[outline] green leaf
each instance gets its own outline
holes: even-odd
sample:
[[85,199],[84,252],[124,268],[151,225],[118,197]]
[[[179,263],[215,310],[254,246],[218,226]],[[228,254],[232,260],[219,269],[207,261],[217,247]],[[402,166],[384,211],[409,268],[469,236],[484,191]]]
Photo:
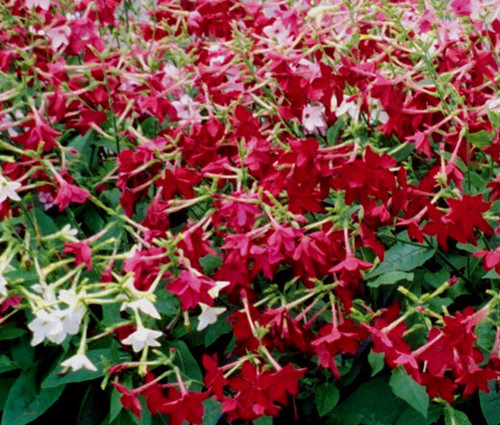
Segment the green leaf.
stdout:
[[423,245],[415,245],[398,242],[388,250],[386,252],[384,261],[378,265],[374,271],[365,275],[366,279],[371,278],[390,272],[399,271],[410,271],[422,265],[433,256],[436,250]]
[[431,405],[429,409],[428,415],[427,419],[420,415],[416,413],[414,409],[410,407],[406,409],[395,424],[396,425],[424,425],[435,424],[442,415],[442,406]]
[[330,383],[324,383],[317,386],[314,393],[316,406],[320,417],[322,417],[331,411],[339,401],[340,394],[338,388],[334,384]]
[[500,422],[500,393],[496,391],[495,385],[494,381],[489,383],[490,392],[491,393],[487,394],[481,391],[479,394],[480,405],[484,416],[488,425],[498,425]]
[[480,131],[473,133],[469,133],[466,137],[468,141],[478,148],[482,148],[488,145],[492,142],[493,136],[492,138],[492,133],[484,130],[480,130]]
[[411,406],[425,417],[427,417],[427,413],[429,405],[429,397],[424,387],[413,380],[401,366],[392,371],[392,373],[389,384],[395,395],[404,400]]
[[378,374],[384,368],[385,364],[385,357],[384,353],[375,353],[372,349],[368,355],[368,361],[372,369],[371,377],[372,377]]
[[[181,340],[169,342],[171,346],[176,349],[176,364],[178,364],[182,372],[186,374],[190,378],[199,381],[203,381],[203,376],[201,371],[197,362],[191,353],[187,345]],[[196,392],[202,388],[198,385],[193,385],[192,387]]]
[[232,326],[227,320],[227,313],[219,317],[216,323],[209,326],[206,331],[204,337],[204,343],[206,347],[207,347],[214,343],[218,338],[224,334],[230,333],[232,330]]
[[6,355],[0,355],[0,374],[3,373],[22,368],[20,364],[12,360]]
[[65,387],[64,384],[56,388],[47,389],[43,389],[39,392],[36,386],[36,379],[38,362],[29,369],[23,372],[14,383],[7,398],[2,417],[1,425],[24,425],[34,420],[40,416],[59,399]]
[[425,281],[429,283],[432,287],[437,288],[441,286],[444,283],[449,280],[451,275],[449,269],[444,268],[438,271],[439,272],[434,273],[427,271],[424,275],[424,277]]
[[216,425],[219,419],[221,412],[221,403],[216,401],[211,398],[207,398],[203,403],[204,409],[203,425]]
[[0,341],[7,340],[12,340],[18,338],[22,336],[27,332],[26,330],[21,328],[15,327],[15,324],[8,323],[4,328],[0,329]]
[[364,383],[358,388],[346,399],[339,404],[330,412],[328,423],[337,424],[348,425],[350,422],[339,422],[333,419],[339,417],[355,417],[361,424],[374,425],[393,425],[408,407],[407,403],[394,395],[386,380],[380,376]]
[[500,127],[500,113],[497,112],[493,110],[488,110],[488,117],[490,122],[495,130],[498,130]]
[[1,379],[0,380],[0,412],[4,410],[4,406],[9,392],[10,391],[15,380],[14,378],[3,378]]
[[396,283],[402,280],[413,281],[414,275],[413,273],[409,273],[400,271],[392,271],[383,274],[379,276],[375,279],[371,281],[368,281],[367,286],[372,287],[378,287],[381,285],[391,285]]
[[327,142],[328,146],[332,146],[336,143],[341,129],[344,124],[343,118],[341,117],[339,118],[338,118],[334,125],[327,130],[326,135]]
[[454,409],[449,405],[447,405],[445,409],[445,425],[472,425],[467,416],[465,413],[458,410]]
[[254,421],[253,422],[254,425],[272,425],[273,423],[273,418],[268,416],[263,416],[258,419]]
[[207,276],[213,276],[213,275],[216,271],[222,264],[222,258],[212,255],[206,255],[199,260],[204,272]]

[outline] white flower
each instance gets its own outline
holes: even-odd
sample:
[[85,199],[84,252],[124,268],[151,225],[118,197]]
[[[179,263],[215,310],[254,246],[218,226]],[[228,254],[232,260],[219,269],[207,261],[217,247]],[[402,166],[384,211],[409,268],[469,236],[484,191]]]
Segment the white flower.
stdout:
[[160,343],[155,340],[162,335],[162,332],[149,329],[139,326],[138,329],[122,341],[122,343],[128,345],[132,345],[134,352],[142,351],[146,347],[159,347]]
[[8,198],[14,201],[20,201],[21,199],[16,192],[22,185],[18,182],[11,182],[6,179],[1,173],[0,176],[0,203],[4,202]]
[[209,296],[214,299],[218,297],[219,295],[220,290],[230,285],[230,282],[228,281],[216,281],[214,286],[210,289],[208,291]]
[[8,293],[7,286],[7,281],[0,273],[0,296],[5,297],[7,297]]
[[61,367],[62,366],[66,368],[70,368],[74,372],[83,368],[92,371],[97,371],[96,367],[89,359],[86,355],[82,354],[76,354],[68,359],[61,363]]
[[339,117],[347,113],[351,118],[356,119],[358,116],[359,112],[359,108],[357,104],[355,102],[351,101],[346,101],[345,98],[344,99],[338,108],[336,109],[335,114],[338,118]]
[[35,319],[27,326],[33,333],[33,337],[31,345],[36,346],[47,338],[52,342],[58,344],[62,343],[66,336],[63,324],[58,316],[55,312],[49,312],[45,310],[41,310],[35,313]]
[[65,332],[71,335],[76,335],[79,331],[82,320],[85,315],[86,311],[85,305],[81,301],[81,299],[74,290],[61,290],[58,297],[58,300],[68,305],[69,307],[63,310],[58,310],[57,313],[62,323]]
[[204,329],[210,325],[216,323],[217,319],[217,316],[225,312],[227,308],[223,307],[211,307],[201,302],[200,305],[202,312],[199,317],[199,322],[197,328],[198,332]]
[[149,300],[145,298],[141,298],[131,302],[124,302],[121,307],[121,311],[125,310],[126,308],[130,308],[134,310],[139,310],[143,313],[152,317],[156,319],[161,319],[161,317],[153,303]]
[[326,129],[326,122],[324,116],[324,106],[316,106],[308,105],[303,109],[302,118],[302,123],[305,129],[309,133],[313,133],[317,131],[322,134],[323,134]]

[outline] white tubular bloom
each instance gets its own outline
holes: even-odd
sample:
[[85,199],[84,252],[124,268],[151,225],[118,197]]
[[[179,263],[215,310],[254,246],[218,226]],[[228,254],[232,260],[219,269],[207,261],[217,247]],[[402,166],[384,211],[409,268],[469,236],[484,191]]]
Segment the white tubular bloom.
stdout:
[[198,332],[204,329],[210,325],[216,323],[218,315],[222,314],[226,311],[226,307],[211,307],[201,302],[200,305],[202,312],[199,317],[199,322],[197,328]]
[[14,201],[20,201],[21,199],[16,192],[22,185],[18,182],[14,181],[13,182],[9,181],[0,173],[0,203],[3,203],[6,199],[10,199]]
[[130,308],[134,310],[138,310],[147,315],[155,319],[161,319],[161,316],[152,302],[146,298],[142,298],[131,302],[126,302],[122,304],[121,309],[123,312],[126,308]]
[[62,367],[69,368],[74,372],[81,369],[85,369],[96,372],[97,368],[90,360],[86,355],[82,354],[77,354],[60,363]]
[[35,313],[35,319],[27,326],[33,333],[33,337],[31,345],[35,346],[47,339],[54,343],[59,344],[63,342],[66,336],[63,323],[58,316],[57,312],[53,311],[40,310]]
[[146,347],[159,347],[160,343],[155,340],[162,335],[162,332],[149,329],[139,325],[138,329],[122,341],[122,343],[128,345],[132,345],[132,349],[136,352],[140,352]]

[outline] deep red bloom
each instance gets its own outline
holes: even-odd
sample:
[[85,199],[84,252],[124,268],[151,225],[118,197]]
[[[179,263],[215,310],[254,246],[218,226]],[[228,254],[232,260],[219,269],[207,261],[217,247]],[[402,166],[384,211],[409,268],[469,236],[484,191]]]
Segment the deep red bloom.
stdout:
[[126,387],[122,385],[117,382],[113,381],[112,383],[115,387],[122,395],[120,401],[123,407],[131,410],[134,415],[140,420],[141,420],[142,407],[140,402],[137,397],[137,391],[130,390]]
[[169,425],[182,425],[185,420],[193,424],[202,424],[204,410],[202,402],[208,397],[208,393],[187,392],[182,393],[172,387],[170,387],[168,393],[167,401],[160,406],[158,406],[158,412],[169,415]]
[[213,298],[208,293],[209,290],[215,286],[214,281],[205,276],[198,273],[191,269],[187,270],[183,270],[179,277],[167,284],[166,289],[178,296],[183,310],[186,311],[197,306],[198,303],[201,302],[211,306],[213,305]]

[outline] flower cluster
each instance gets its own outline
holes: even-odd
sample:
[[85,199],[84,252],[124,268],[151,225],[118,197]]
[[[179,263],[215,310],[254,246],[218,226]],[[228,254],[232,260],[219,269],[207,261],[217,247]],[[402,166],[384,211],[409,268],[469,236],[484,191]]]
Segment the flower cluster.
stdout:
[[[121,424],[129,409],[139,421],[145,415],[166,415],[172,425],[216,423],[219,416],[230,423],[291,414],[300,423],[317,423],[323,415],[338,423],[392,423],[415,412],[426,425],[443,415],[448,423],[467,423],[466,414],[456,406],[486,405],[494,382],[500,379],[499,251],[500,161],[500,7],[494,2],[475,0],[433,1],[376,1],[100,0],[11,0],[0,5],[0,337],[13,342],[0,351],[0,366],[8,383],[16,380],[5,404],[3,423],[17,415],[16,390],[37,367],[41,399],[56,403],[66,384],[101,378],[114,406],[103,414],[103,424]],[[386,388],[397,400],[392,411],[360,410],[344,414],[369,388]],[[20,346],[36,359],[56,359],[48,370],[19,360]],[[500,419],[486,407],[483,411],[488,424]],[[364,373],[368,362],[373,367],[370,378]]]

